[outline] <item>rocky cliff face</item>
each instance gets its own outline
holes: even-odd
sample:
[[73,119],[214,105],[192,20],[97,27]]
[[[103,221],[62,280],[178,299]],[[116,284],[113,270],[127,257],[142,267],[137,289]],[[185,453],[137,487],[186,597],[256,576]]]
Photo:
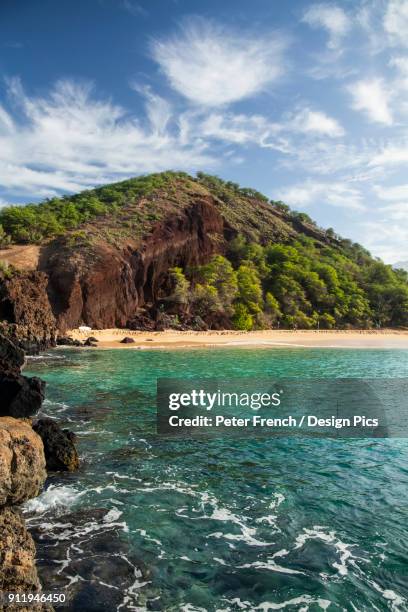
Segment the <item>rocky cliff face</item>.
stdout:
[[[35,557],[36,551],[34,542],[30,534],[25,527],[25,523],[20,511],[13,507],[2,507],[0,511],[0,590],[5,592],[35,593],[40,591],[41,587],[35,563]],[[50,610],[50,607],[38,603],[28,607],[10,605],[5,608],[8,612],[33,610],[37,611],[44,610]]]
[[45,383],[36,377],[28,378],[21,374],[21,368],[24,366],[25,360],[24,352],[13,344],[9,338],[0,333],[0,389],[1,395],[0,416],[12,416],[18,418],[24,418],[35,414],[41,406],[44,397]]
[[41,265],[48,278],[48,291],[49,301],[61,332],[84,323],[94,328],[125,327],[140,309],[155,305],[167,281],[167,272],[171,266],[193,266],[208,260],[213,253],[222,249],[226,224],[215,206],[208,200],[201,199],[193,202],[189,207],[152,225],[148,234],[138,241],[131,238],[123,239],[116,244],[101,240],[89,245],[78,245],[74,254],[67,238],[57,241],[49,246],[43,256]]
[[0,506],[20,504],[33,497],[38,495],[44,483],[46,477],[44,448],[40,436],[33,431],[30,423],[23,420],[10,417],[0,417]]
[[[13,418],[34,414],[41,406],[45,384],[40,380],[22,376],[21,369],[25,362],[24,352],[13,344],[10,339],[0,334],[0,395],[1,399],[0,418],[0,591],[27,593],[40,591],[41,587],[35,564],[35,547],[31,536],[26,529],[23,517],[17,506],[39,494],[46,479],[46,462],[55,469],[75,469],[78,465],[78,457],[69,431],[61,430],[54,421],[48,428],[39,427],[39,433],[35,432],[30,419]],[[9,612],[31,610],[53,610],[49,605],[39,603],[29,607],[8,605]],[[42,437],[47,440],[47,453],[45,453]]]
[[[44,448],[41,439],[33,430],[29,422],[9,417],[1,417],[0,422],[0,592],[18,592],[22,593],[39,592],[41,587],[37,572],[35,561],[36,550],[33,540],[26,528],[24,520],[16,505],[38,495],[46,478]],[[50,608],[41,604],[37,604],[29,608],[13,606],[7,606],[7,610],[49,610]]]
[[55,344],[57,331],[56,323],[47,294],[48,278],[43,272],[34,271],[16,272],[9,277],[3,274],[0,278],[0,331],[25,350],[32,353]]
[[[40,436],[32,429],[30,420],[17,419],[10,415],[24,416],[35,412],[41,405],[43,386],[42,381],[30,379],[21,375],[21,369],[25,362],[24,352],[5,337],[0,334],[0,389],[1,403],[0,414],[9,416],[0,416],[0,592],[38,592],[41,588],[35,564],[35,546],[31,536],[26,529],[24,519],[16,506],[39,494],[46,478],[46,463],[43,444]],[[45,610],[49,608],[39,604],[29,609],[36,610]],[[27,608],[10,605],[7,610],[23,610]]]

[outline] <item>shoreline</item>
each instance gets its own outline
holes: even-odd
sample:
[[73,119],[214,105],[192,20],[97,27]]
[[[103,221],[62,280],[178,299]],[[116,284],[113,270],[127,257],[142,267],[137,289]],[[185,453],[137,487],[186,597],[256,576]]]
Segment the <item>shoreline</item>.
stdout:
[[[98,340],[97,346],[87,348],[94,349],[143,349],[206,348],[220,347],[235,348],[354,348],[373,348],[408,349],[408,331],[390,329],[376,330],[262,330],[249,332],[233,330],[190,331],[178,331],[172,330],[148,332],[114,328],[101,330],[82,330],[76,329],[68,331],[66,335],[73,339],[83,341],[92,336]],[[132,338],[135,342],[122,345],[121,340],[126,337]]]

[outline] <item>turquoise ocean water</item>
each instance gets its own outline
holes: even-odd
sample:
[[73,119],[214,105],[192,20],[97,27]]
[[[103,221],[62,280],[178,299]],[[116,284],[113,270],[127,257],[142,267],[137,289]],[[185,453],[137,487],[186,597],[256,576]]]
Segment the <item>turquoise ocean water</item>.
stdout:
[[66,592],[69,601],[64,610],[163,610],[167,611],[312,610],[408,610],[408,439],[357,440],[294,438],[261,438],[166,439],[155,434],[156,379],[161,376],[197,378],[222,376],[239,377],[387,378],[408,376],[408,350],[298,349],[217,349],[197,350],[57,350],[29,361],[26,374],[42,376],[48,383],[43,413],[76,432],[82,464],[79,473],[51,476],[41,497],[27,503],[26,514],[37,544],[40,571],[45,589]]

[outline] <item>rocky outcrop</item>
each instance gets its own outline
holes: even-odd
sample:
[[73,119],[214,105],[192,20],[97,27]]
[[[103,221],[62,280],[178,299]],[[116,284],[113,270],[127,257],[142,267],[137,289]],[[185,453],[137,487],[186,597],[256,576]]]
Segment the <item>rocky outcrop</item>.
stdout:
[[80,340],[76,340],[68,336],[58,336],[56,342],[57,346],[66,346],[77,347],[81,347],[84,345],[83,344]]
[[11,376],[19,374],[25,363],[25,354],[23,350],[15,346],[8,338],[1,334],[0,335],[0,371],[3,375],[7,375]]
[[[46,478],[44,448],[41,439],[32,429],[29,422],[14,419],[10,417],[2,417],[0,421],[0,591],[26,593],[39,592],[41,588],[35,563],[36,552],[33,540],[26,528],[21,512],[14,506],[38,495]],[[6,610],[12,612],[16,610],[52,610],[50,606],[39,603],[29,607],[7,605]]]
[[[223,251],[225,222],[211,197],[194,199],[185,206],[151,225],[146,235],[139,239],[126,238],[113,243],[98,238],[88,245],[79,245],[73,250],[69,238],[58,239],[46,247],[41,258],[41,269],[47,274],[49,281],[47,289],[50,303],[61,333],[84,324],[96,329],[127,326],[129,322],[134,320],[140,310],[154,308],[166,288],[169,268],[177,265],[189,268],[208,261],[213,253]],[[90,234],[96,230],[89,228]],[[125,218],[125,209],[122,213]]]
[[2,400],[0,410],[0,416],[10,415],[16,418],[26,418],[36,414],[40,408],[45,396],[45,382],[36,377],[28,378],[24,376],[9,377],[0,375],[0,387],[2,395]]
[[120,342],[120,343],[125,344],[131,344],[135,343],[135,342],[134,338],[130,337],[124,337]]
[[47,469],[50,471],[75,471],[79,466],[79,460],[77,451],[74,444],[75,435],[67,429],[61,429],[57,423],[50,418],[40,419],[33,424],[33,429],[43,441]]
[[1,417],[0,422],[0,506],[7,505],[21,504],[27,500],[38,495],[46,478],[44,448],[41,439],[33,430],[30,423],[23,420],[10,417]]
[[40,590],[40,585],[35,564],[35,546],[32,538],[25,526],[25,523],[20,511],[18,509],[9,507],[2,507],[0,511],[0,591],[7,592],[23,592],[27,593]]
[[56,323],[47,294],[48,279],[45,273],[39,271],[19,272],[15,271],[10,277],[0,276],[0,331],[28,353],[35,353],[50,346],[54,346],[57,332]]
[[10,339],[0,333],[0,391],[1,395],[0,416],[12,416],[16,418],[25,418],[34,415],[39,409],[44,399],[45,383],[41,380],[35,377],[31,378],[27,378],[20,373],[25,361],[24,352],[13,344]]

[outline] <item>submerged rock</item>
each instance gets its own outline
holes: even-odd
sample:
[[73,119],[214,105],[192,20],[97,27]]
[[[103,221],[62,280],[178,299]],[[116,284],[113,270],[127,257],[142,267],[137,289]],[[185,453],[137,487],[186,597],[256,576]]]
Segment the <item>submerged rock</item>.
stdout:
[[[32,533],[37,545],[40,566],[39,570],[45,591],[57,590],[66,594],[69,610],[91,611],[144,609],[142,591],[138,586],[150,580],[150,573],[142,559],[136,556],[130,545],[126,530],[126,523],[120,511],[112,508],[83,508],[75,511],[48,518],[44,527],[44,518],[35,519],[31,524]],[[77,576],[77,580],[73,581],[71,576]]]
[[51,419],[45,418],[37,420],[33,425],[33,429],[41,438],[43,443],[47,469],[51,471],[75,471],[79,466],[79,460],[77,451],[74,444],[75,434],[66,429],[61,429],[59,425]]
[[33,430],[28,422],[8,417],[1,417],[0,422],[0,506],[18,504],[38,495],[46,478],[45,461],[43,444],[40,438]]

